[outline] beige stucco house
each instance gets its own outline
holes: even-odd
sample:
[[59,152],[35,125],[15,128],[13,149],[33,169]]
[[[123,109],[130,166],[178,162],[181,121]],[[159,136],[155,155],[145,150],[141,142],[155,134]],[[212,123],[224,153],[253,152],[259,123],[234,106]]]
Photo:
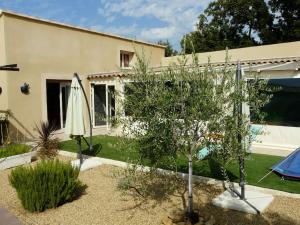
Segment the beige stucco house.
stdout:
[[[165,48],[159,45],[80,28],[5,11],[0,11],[0,65],[17,63],[20,68],[19,72],[0,71],[0,86],[2,90],[0,97],[0,111],[9,109],[12,113],[10,117],[11,131],[16,131],[29,139],[35,136],[34,125],[40,121],[49,120],[57,125],[57,135],[63,135],[69,89],[73,73],[77,72],[81,78],[90,103],[94,134],[101,133],[114,132],[109,123],[103,117],[113,116],[116,108],[121,107],[111,93],[119,90],[121,94],[126,80],[126,71],[130,71],[131,67],[136,61],[137,54],[143,54],[152,68],[159,69],[177,61],[180,56],[164,57]],[[290,119],[283,118],[275,123],[271,122],[265,127],[266,135],[259,137],[260,141],[254,145],[256,151],[271,151],[277,154],[286,154],[300,145],[300,104],[300,81],[298,85],[300,74],[300,42],[286,43],[229,50],[228,53],[233,66],[240,59],[247,78],[249,71],[259,74],[262,78],[271,78],[273,82],[282,82],[285,86],[286,93],[278,98],[285,98],[292,103],[286,105],[285,116],[287,111],[298,111],[287,107],[297,103],[297,97],[299,94],[299,118],[296,114]],[[211,63],[217,66],[223,65],[227,51],[215,51],[217,52],[199,53],[198,57],[203,66],[207,63],[209,57]],[[19,88],[25,83],[29,85],[29,93],[22,93]]]
[[[17,72],[0,71],[0,85],[2,89],[0,96],[0,110],[10,109],[12,115],[10,119],[11,126],[17,128],[18,132],[29,138],[34,137],[34,128],[35,124],[47,119],[55,123],[59,130],[63,130],[66,114],[66,103],[72,77],[75,71],[79,74],[87,93],[91,93],[91,86],[86,75],[97,72],[108,72],[130,69],[130,66],[135,63],[137,54],[143,54],[147,57],[151,66],[159,66],[164,55],[164,47],[162,46],[112,35],[75,27],[5,11],[0,12],[0,65],[17,63],[21,71]],[[25,94],[20,91],[20,88],[24,83],[29,84],[29,93]],[[118,83],[113,83],[115,84],[104,87],[108,89],[118,88]]]

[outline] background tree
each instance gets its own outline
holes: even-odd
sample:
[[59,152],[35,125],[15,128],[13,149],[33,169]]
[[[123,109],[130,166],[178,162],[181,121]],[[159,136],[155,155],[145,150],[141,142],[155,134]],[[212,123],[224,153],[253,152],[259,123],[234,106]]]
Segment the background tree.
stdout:
[[161,40],[156,43],[160,45],[166,46],[165,53],[165,57],[174,56],[178,54],[178,53],[172,46],[168,40],[167,41],[163,41]]
[[[264,31],[272,25],[272,17],[268,11],[267,4],[262,0],[242,0],[238,1],[234,0],[218,0],[210,3],[203,13],[199,16],[199,20],[196,26],[196,31],[192,32],[184,37],[181,42],[182,48],[184,48],[184,43],[187,38],[187,43],[193,43],[195,46],[195,51],[200,52],[225,49],[226,47],[233,48],[243,47],[256,45],[260,43],[259,37],[264,35]],[[192,51],[191,47],[187,44],[186,48],[186,53],[191,53]]]
[[220,50],[224,50],[226,47],[231,48],[236,48],[252,46],[263,44],[270,44],[283,42],[300,40],[300,0],[271,0],[267,1],[261,0],[215,0],[209,4],[202,14],[200,14],[198,22],[196,25],[196,30],[183,36],[181,43],[182,50],[186,53],[193,53],[193,43],[195,52],[202,52]]
[[[275,18],[273,27],[272,32],[272,37],[270,37],[272,42],[284,42],[295,41],[300,40],[300,0],[270,0],[269,3],[271,9],[273,13]],[[267,40],[264,41],[267,43]]]

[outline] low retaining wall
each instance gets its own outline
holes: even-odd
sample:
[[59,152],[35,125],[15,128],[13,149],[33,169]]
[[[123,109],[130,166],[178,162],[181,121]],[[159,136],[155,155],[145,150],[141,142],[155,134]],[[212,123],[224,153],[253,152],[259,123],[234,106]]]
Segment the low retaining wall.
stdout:
[[2,170],[18,166],[30,163],[32,158],[32,157],[36,156],[36,151],[32,151],[27,153],[16,155],[4,158],[0,158],[0,170]]

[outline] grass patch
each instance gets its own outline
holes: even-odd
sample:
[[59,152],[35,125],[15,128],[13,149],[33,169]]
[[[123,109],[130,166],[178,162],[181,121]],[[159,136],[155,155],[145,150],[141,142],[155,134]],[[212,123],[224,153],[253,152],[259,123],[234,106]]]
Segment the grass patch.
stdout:
[[[100,135],[98,136],[93,136],[92,138],[93,148],[93,152],[89,152],[88,146],[83,140],[82,142],[82,146],[83,150],[82,153],[88,155],[95,156],[112,159],[122,161],[127,161],[130,159],[136,159],[138,154],[130,151],[123,151],[119,150],[119,146],[118,146],[120,139],[120,137],[109,136],[105,135]],[[78,146],[76,141],[74,140],[70,140],[66,141],[60,142],[59,147],[60,149],[72,152],[78,152]],[[89,140],[87,137],[87,141]]]
[[[263,187],[284,191],[294,193],[300,193],[300,181],[282,180],[281,177],[273,173],[259,183],[257,183],[259,179],[263,177],[267,173],[268,173],[271,166],[283,159],[283,157],[259,154],[252,154],[245,160],[246,176],[248,184]],[[136,152],[121,150],[118,149],[118,143],[121,137],[103,136],[94,136],[93,139],[94,150],[91,154],[88,150],[88,146],[84,143],[83,146],[84,150],[83,153],[89,155],[123,161],[127,161],[130,159],[136,159],[138,156]],[[223,178],[220,172],[218,163],[212,159],[208,158],[194,163],[194,174],[197,175],[219,179]],[[236,163],[232,163],[227,167],[229,176],[232,181],[238,182],[239,173],[238,164]],[[60,142],[60,149],[73,152],[78,152],[78,147],[75,141],[72,140],[68,141]],[[188,173],[188,163],[187,158],[179,155],[177,159],[178,171]],[[166,164],[162,169],[170,169],[170,167]]]
[[30,146],[22,144],[10,144],[10,145],[3,147],[0,148],[0,158],[4,158],[7,157],[21,154],[29,152],[31,148]]

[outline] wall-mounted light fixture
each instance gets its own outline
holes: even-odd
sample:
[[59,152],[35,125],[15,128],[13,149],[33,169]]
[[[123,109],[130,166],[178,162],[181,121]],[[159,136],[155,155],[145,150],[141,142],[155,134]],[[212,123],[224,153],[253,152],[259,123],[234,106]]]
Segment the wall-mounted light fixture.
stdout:
[[2,93],[2,87],[0,87],[0,96]]
[[30,90],[29,84],[25,83],[20,87],[21,92],[24,94],[29,94],[29,88]]

